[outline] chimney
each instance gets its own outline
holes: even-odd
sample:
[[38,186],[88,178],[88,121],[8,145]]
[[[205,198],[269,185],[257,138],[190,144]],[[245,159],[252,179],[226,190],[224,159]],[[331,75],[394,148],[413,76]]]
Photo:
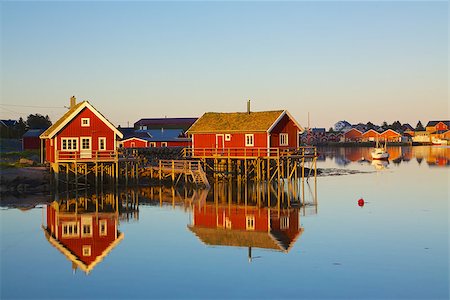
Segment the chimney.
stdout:
[[249,115],[251,111],[250,110],[250,100],[248,100],[247,103],[247,112]]
[[73,108],[76,104],[76,100],[75,96],[72,96],[70,99],[70,107],[68,108]]

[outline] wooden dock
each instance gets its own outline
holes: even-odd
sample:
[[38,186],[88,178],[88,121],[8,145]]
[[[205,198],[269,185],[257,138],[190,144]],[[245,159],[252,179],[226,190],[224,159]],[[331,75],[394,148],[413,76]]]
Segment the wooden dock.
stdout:
[[159,160],[158,166],[149,166],[142,169],[142,172],[146,173],[150,173],[150,177],[154,177],[155,172],[160,180],[171,179],[176,185],[182,178],[185,183],[191,183],[197,186],[210,187],[206,174],[203,168],[200,160]]

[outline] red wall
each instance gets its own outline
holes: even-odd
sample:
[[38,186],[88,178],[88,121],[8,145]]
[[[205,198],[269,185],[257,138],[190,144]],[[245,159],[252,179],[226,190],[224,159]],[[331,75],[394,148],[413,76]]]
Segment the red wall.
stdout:
[[[298,141],[299,137],[298,132],[299,128],[295,124],[289,117],[288,115],[285,115],[278,123],[274,128],[271,133],[270,140],[270,147],[291,148],[296,148],[298,145]],[[279,141],[279,133],[288,133],[288,146],[280,146]]]
[[[66,125],[56,136],[56,144],[57,150],[61,150],[61,138],[76,137],[91,137],[91,147],[93,152],[98,151],[98,137],[106,137],[106,151],[112,151],[116,150],[116,146],[114,142],[115,132],[110,128],[91,111],[87,108],[84,108],[81,112]],[[50,142],[47,138],[46,143],[46,157],[49,162],[55,162],[54,151],[54,146],[50,147]],[[81,127],[81,118],[90,118],[90,127]],[[78,153],[80,150],[80,138],[78,141]]]
[[[56,239],[56,229],[58,232],[58,241],[73,253],[73,254],[87,265],[90,264],[108,248],[111,243],[115,241],[117,233],[115,215],[111,213],[112,217],[99,216],[98,220],[92,215],[92,237],[81,237],[82,228],[81,227],[81,218],[84,214],[79,214],[76,216],[60,216],[50,204],[47,208],[47,228]],[[78,223],[78,237],[62,238],[62,226],[64,222],[72,222],[75,221]],[[100,236],[99,229],[100,220],[107,220],[107,234],[104,236]],[[83,246],[91,246],[91,256],[83,256],[82,250]],[[56,227],[56,220],[59,216],[58,227]]]
[[442,130],[448,130],[448,126],[444,123],[443,122],[439,122],[435,127],[437,131]]
[[392,130],[387,130],[380,134],[380,140],[385,141],[383,140],[392,141],[399,141],[399,139],[401,135],[398,133]]
[[369,131],[368,131],[364,133],[363,132],[362,138],[366,140],[370,140],[371,137],[373,140],[377,140],[375,139],[379,138],[379,133],[375,131],[371,130]]
[[348,132],[344,133],[344,138],[345,140],[356,141],[360,140],[362,138],[362,134],[357,130],[353,128],[354,129],[349,130]]
[[[193,135],[194,147],[197,148],[216,148],[216,133],[198,133]],[[251,146],[245,146],[245,134],[252,134],[252,132],[245,133],[228,133],[232,136],[230,141],[225,141],[225,136],[227,133],[223,133],[224,137],[224,148],[252,148]],[[254,133],[254,144],[253,148],[266,148],[267,146],[267,133],[263,132]]]
[[255,228],[254,231],[267,231],[269,227],[268,215],[267,208],[259,208],[247,206],[247,210],[244,207],[232,206],[230,210],[229,207],[220,207],[217,210],[215,205],[206,205],[206,207],[195,208],[194,217],[194,222],[195,226],[213,228],[225,228],[226,224],[225,220],[226,216],[231,222],[231,230],[246,230],[246,216],[254,216],[255,223],[254,224]]
[[135,143],[134,149],[135,148],[146,148],[148,145],[148,143],[149,142],[138,139],[131,138],[133,139],[130,139],[123,142],[123,147],[126,148],[134,148],[131,145],[131,143]]
[[40,149],[40,138],[38,137],[24,137],[23,140],[23,149],[26,150]]

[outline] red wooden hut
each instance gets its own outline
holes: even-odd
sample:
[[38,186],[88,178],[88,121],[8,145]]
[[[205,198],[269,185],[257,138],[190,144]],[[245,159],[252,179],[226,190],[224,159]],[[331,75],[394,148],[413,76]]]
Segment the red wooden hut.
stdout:
[[122,133],[87,101],[76,104],[72,96],[70,109],[57,121],[40,135],[41,140],[45,141],[45,161],[52,163],[78,161],[114,161],[117,151],[117,138],[122,138]]
[[[76,210],[68,211],[66,203],[62,204],[55,201],[52,204],[47,206],[47,225],[44,229],[45,236],[50,243],[70,260],[74,269],[79,268],[87,274],[91,272],[96,265],[123,239],[124,235],[118,231],[118,211],[85,211],[80,207]],[[89,204],[90,199],[86,199]]]
[[347,141],[356,142],[361,141],[362,137],[362,132],[359,130],[355,128],[352,128],[344,133],[343,135],[343,139],[346,143]]
[[23,150],[36,150],[40,149],[40,142],[41,142],[39,137],[44,131],[44,129],[29,129],[22,137],[22,146]]
[[376,131],[374,129],[370,129],[362,134],[362,140],[365,141],[377,141],[375,140],[379,139],[380,134]]
[[192,138],[192,148],[194,153],[200,153],[202,149],[211,149],[218,150],[224,155],[232,153],[232,151],[242,151],[245,149],[245,156],[260,156],[262,149],[266,154],[269,149],[291,149],[299,146],[299,134],[304,130],[288,111],[284,110],[276,111],[249,112],[245,113],[218,113],[210,112],[206,113],[193,124],[187,132]]
[[295,208],[285,209],[278,212],[267,207],[261,208],[254,206],[245,206],[234,204],[230,205],[218,206],[216,204],[204,203],[201,205],[194,205],[193,212],[193,224],[187,227],[206,245],[216,246],[253,247],[288,252],[290,250],[304,230],[299,223],[299,209]]
[[401,142],[401,134],[391,129],[388,129],[381,133],[379,137],[380,141],[397,142]]

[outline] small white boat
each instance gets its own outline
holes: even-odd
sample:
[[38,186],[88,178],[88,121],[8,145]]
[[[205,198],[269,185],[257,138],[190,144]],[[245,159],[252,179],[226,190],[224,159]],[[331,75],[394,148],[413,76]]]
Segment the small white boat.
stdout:
[[378,160],[383,159],[388,159],[389,157],[389,152],[388,154],[387,149],[386,142],[383,147],[380,147],[377,140],[375,148],[371,150],[371,153],[372,159]]

